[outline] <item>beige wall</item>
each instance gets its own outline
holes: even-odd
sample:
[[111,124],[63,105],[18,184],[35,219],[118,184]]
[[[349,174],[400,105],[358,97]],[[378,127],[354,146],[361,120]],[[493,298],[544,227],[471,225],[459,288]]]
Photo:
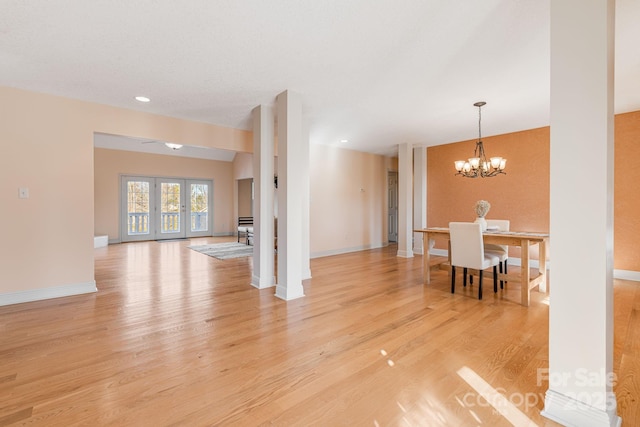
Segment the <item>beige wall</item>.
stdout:
[[230,234],[235,230],[235,222],[233,218],[233,181],[232,177],[233,167],[232,162],[228,162],[114,150],[96,148],[94,151],[95,235],[108,235],[111,242],[120,240],[119,216],[120,198],[120,175],[133,175],[213,180],[213,218],[214,222],[213,231],[215,235]]
[[[93,134],[87,112],[79,102],[4,88],[0,88],[0,190],[2,205],[0,212],[3,234],[0,250],[0,294],[50,287],[83,285],[93,283]],[[29,188],[29,199],[18,199],[19,187]]]
[[396,164],[391,158],[372,154],[321,145],[311,144],[310,149],[310,252],[313,257],[348,251],[387,245],[387,170],[395,170]]
[[234,158],[233,165],[233,173],[236,180],[251,178],[253,178],[253,157],[252,153],[237,153]]

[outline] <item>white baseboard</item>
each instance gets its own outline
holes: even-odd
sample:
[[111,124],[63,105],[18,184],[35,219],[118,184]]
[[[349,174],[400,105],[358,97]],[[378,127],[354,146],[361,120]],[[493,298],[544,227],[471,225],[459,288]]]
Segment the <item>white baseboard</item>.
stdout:
[[252,277],[251,286],[252,286],[258,289],[263,289],[275,286],[276,280],[275,276],[271,277],[270,279],[268,278],[263,278],[252,275]]
[[640,272],[635,271],[621,270],[614,269],[613,275],[614,279],[617,279],[633,281],[640,281]]
[[596,408],[552,390],[547,390],[545,397],[545,405],[541,415],[565,426],[588,427],[620,427],[622,423],[621,418],[616,413],[615,395],[609,396],[613,403],[612,408],[606,411]]
[[344,248],[333,250],[310,253],[310,259],[329,256],[361,251],[366,250],[374,249],[383,247],[388,246],[388,243],[380,243],[382,244],[368,245],[348,248]]
[[302,286],[294,292],[289,292],[289,289],[287,287],[277,284],[275,294],[276,297],[286,301],[297,299],[305,296]]
[[0,306],[10,305],[14,304],[44,300],[49,299],[76,295],[97,292],[97,289],[95,281],[92,282],[68,285],[14,292],[0,294]]
[[[219,232],[217,233],[212,233],[212,236],[201,236],[204,237],[223,237],[234,236],[237,234],[234,232]],[[118,244],[122,243],[122,239],[109,239],[108,244]],[[149,238],[151,239],[149,240],[155,240],[153,239]]]
[[[516,266],[521,266],[521,261],[519,257],[509,257],[506,264]],[[539,266],[539,261],[537,260],[530,260],[530,268],[536,268],[536,270]],[[550,270],[551,262],[547,259],[546,268],[548,270]]]
[[397,256],[403,258],[413,258],[414,256],[414,254],[412,250],[406,251],[402,250],[398,250],[397,252]]
[[448,251],[443,249],[431,249],[429,252],[430,255],[438,256],[442,256],[447,257],[448,255]]
[[96,248],[105,247],[107,246],[109,242],[108,235],[98,235],[94,236],[94,249]]

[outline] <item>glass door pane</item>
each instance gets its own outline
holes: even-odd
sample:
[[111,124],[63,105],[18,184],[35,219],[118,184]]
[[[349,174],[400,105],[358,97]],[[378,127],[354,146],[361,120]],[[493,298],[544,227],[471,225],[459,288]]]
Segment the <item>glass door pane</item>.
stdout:
[[186,234],[190,237],[201,236],[209,236],[213,235],[212,229],[211,200],[211,191],[212,185],[211,181],[207,181],[187,180],[187,184],[189,191],[188,208],[190,217],[189,220],[189,227]]
[[122,220],[122,241],[147,240],[152,239],[154,235],[154,229],[152,220],[154,197],[153,191],[154,181],[152,178],[140,177],[125,177],[122,178]]
[[158,214],[159,225],[157,229],[156,239],[179,238],[185,237],[184,216],[185,211],[184,194],[183,190],[184,186],[184,180],[158,178],[156,181],[156,186],[158,193],[158,205],[157,210]]

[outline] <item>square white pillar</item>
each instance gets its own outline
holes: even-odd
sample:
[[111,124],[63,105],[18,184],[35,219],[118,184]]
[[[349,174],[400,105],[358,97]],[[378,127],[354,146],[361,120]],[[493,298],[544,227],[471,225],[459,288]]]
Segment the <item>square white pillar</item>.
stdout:
[[551,4],[551,56],[550,239],[553,257],[553,277],[550,291],[549,372],[538,372],[538,380],[549,382],[543,415],[565,425],[594,426],[618,426],[622,422],[616,414],[617,406],[613,388],[613,250],[613,160],[614,0],[553,0]]
[[303,119],[302,148],[301,162],[300,167],[301,171],[301,175],[300,179],[303,187],[302,196],[302,233],[301,264],[302,280],[306,280],[311,278],[310,257],[310,158],[309,135],[309,128],[308,121]]
[[400,144],[399,149],[398,172],[398,245],[397,256],[409,258],[413,256],[412,246],[413,228],[413,223],[412,219],[413,215],[413,210],[412,206],[413,198],[413,153],[411,144]]
[[303,241],[303,204],[308,197],[309,186],[303,183],[304,176],[308,176],[308,172],[301,169],[308,166],[308,159],[305,163],[304,157],[308,150],[304,148],[302,144],[308,144],[308,138],[303,138],[302,105],[300,95],[289,91],[285,91],[277,96],[278,146],[278,273],[275,296],[285,300],[291,300],[305,296],[302,284],[302,267],[301,256]]
[[260,289],[275,286],[274,267],[274,193],[273,189],[274,163],[274,116],[272,107],[262,105],[256,107],[252,110],[253,126],[253,160],[254,182],[254,203],[253,207],[254,229],[254,244],[252,285]]

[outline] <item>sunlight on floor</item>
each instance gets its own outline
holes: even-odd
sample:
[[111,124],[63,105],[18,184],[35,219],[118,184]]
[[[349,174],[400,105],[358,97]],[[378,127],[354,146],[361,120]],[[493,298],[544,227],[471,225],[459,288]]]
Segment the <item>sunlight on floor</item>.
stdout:
[[420,426],[443,427],[454,425],[461,425],[460,421],[456,415],[452,413],[443,405],[436,400],[434,400],[425,394],[414,406],[407,408],[398,401],[396,402],[398,406],[404,414],[401,419],[405,423],[399,425],[414,426]]
[[[520,392],[517,396],[513,396],[508,399],[489,384],[470,368],[465,366],[457,371],[458,375],[472,387],[479,395],[483,400],[465,397],[462,401],[458,400],[463,406],[467,407],[473,404],[479,406],[482,404],[491,406],[508,421],[513,425],[518,427],[531,426],[538,426],[512,403],[513,398],[525,404],[529,403],[527,400],[528,396],[524,396]],[[480,422],[476,414],[470,409],[472,415]]]

